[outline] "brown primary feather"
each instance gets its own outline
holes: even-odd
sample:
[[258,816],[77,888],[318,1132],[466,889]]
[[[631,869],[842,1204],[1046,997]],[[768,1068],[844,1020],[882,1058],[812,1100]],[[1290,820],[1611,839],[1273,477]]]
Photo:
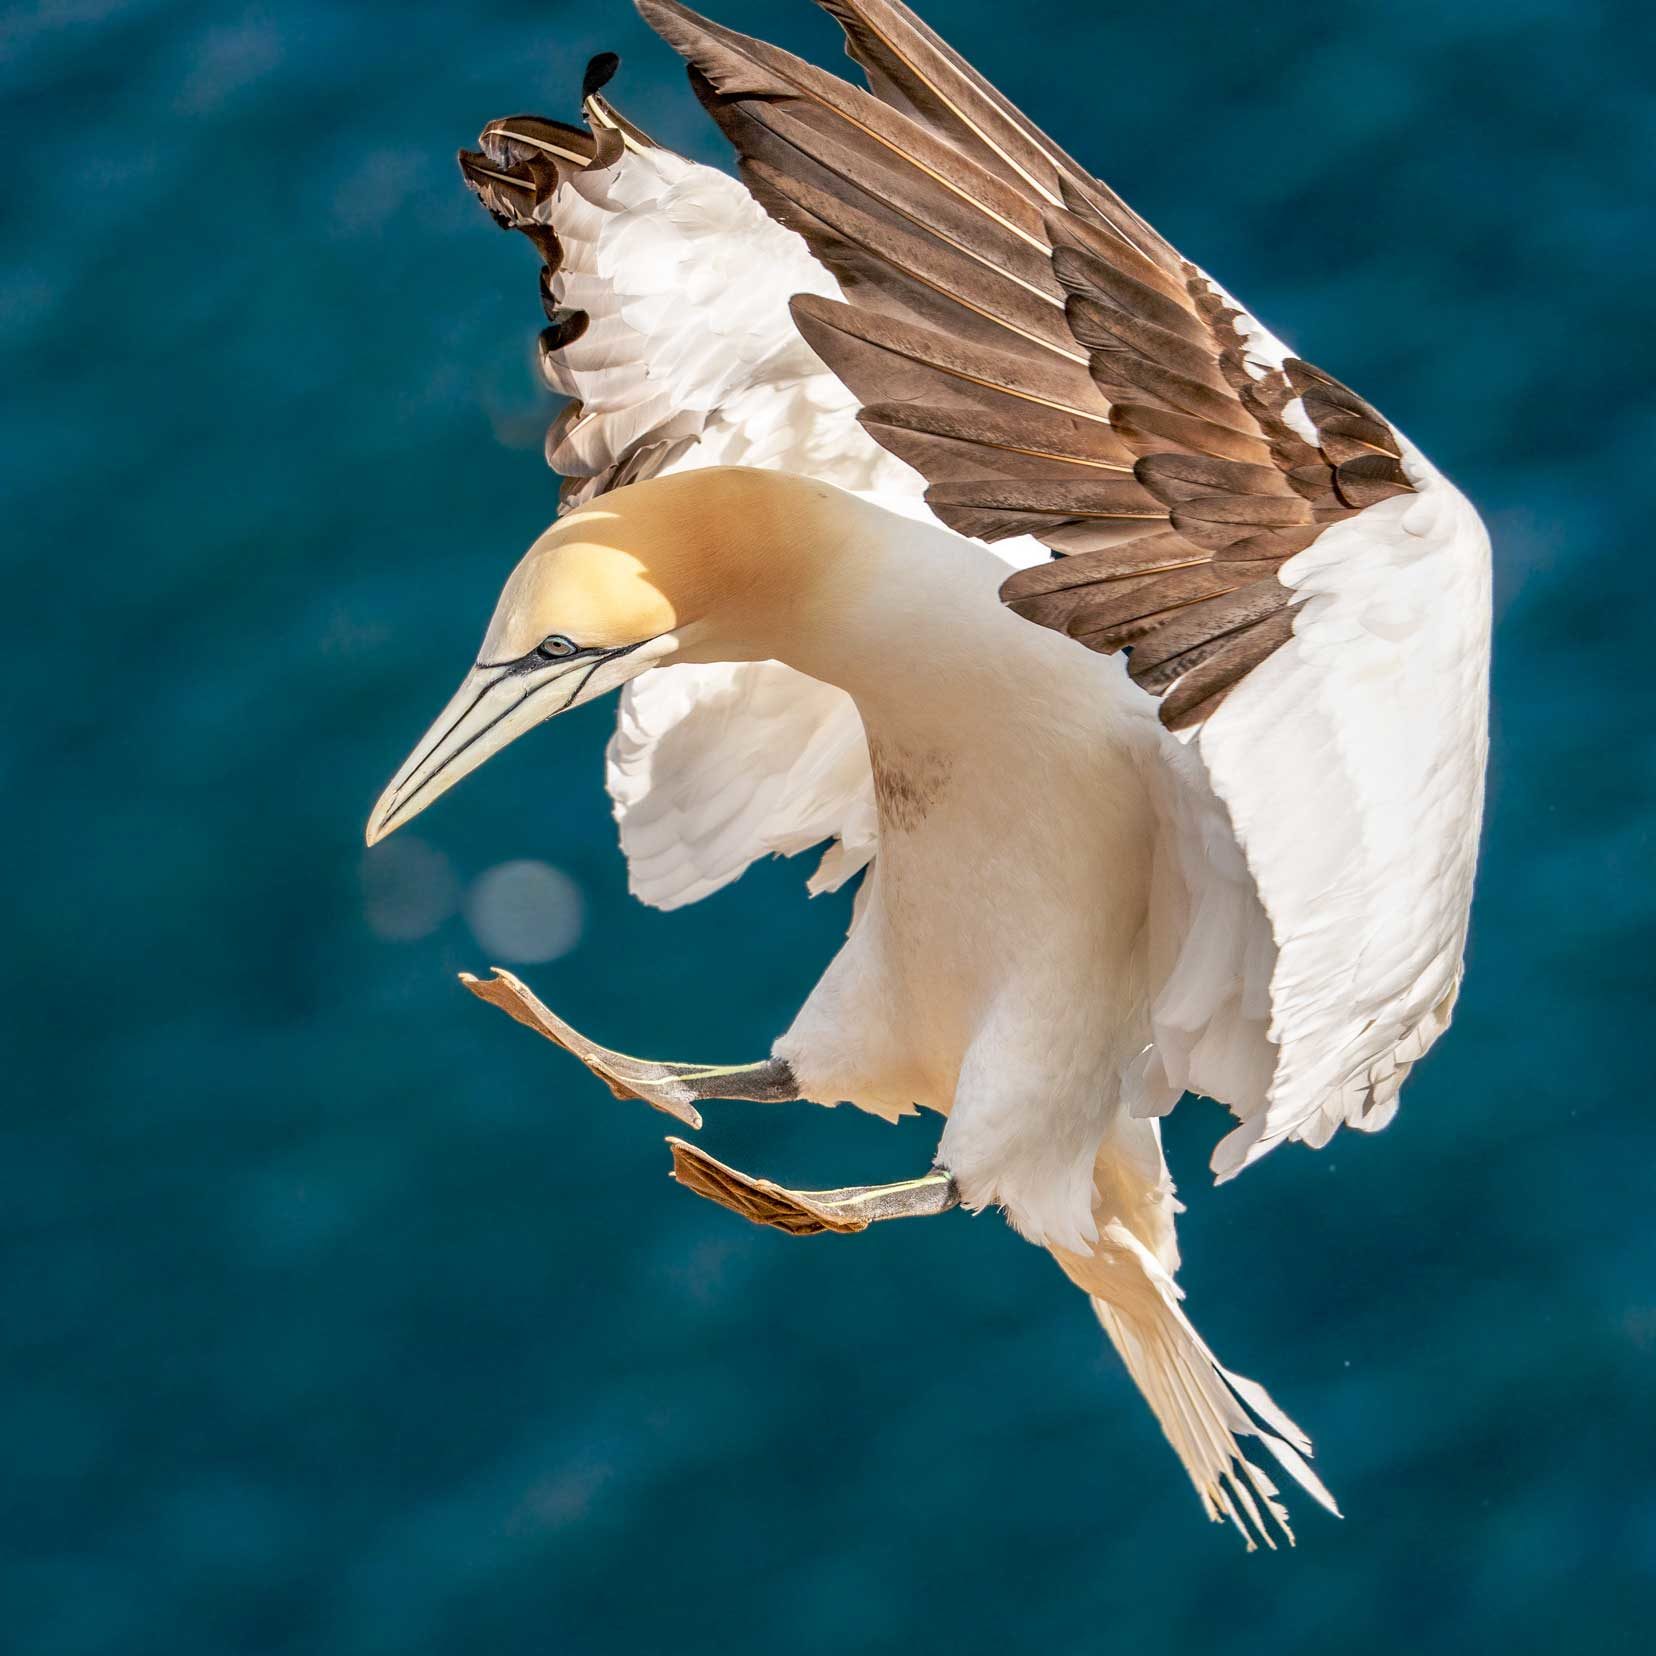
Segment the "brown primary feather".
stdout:
[[1061,559],[1084,555],[1110,555],[1121,570],[1142,573],[1155,569],[1177,567],[1190,560],[1191,549],[1167,528],[1164,519],[1126,523],[1120,520],[1074,520],[1041,532],[1040,538]]
[[1169,729],[1179,731],[1197,726],[1210,716],[1239,682],[1293,636],[1293,611],[1287,607],[1230,637],[1206,661],[1190,667],[1163,699],[1161,717]]
[[947,504],[997,504],[1009,510],[1063,518],[1128,519],[1165,526],[1166,513],[1155,500],[1132,476],[1099,474],[1090,479],[1024,477],[1010,482],[1000,479],[983,479],[934,485],[929,497]]
[[1131,470],[1130,461],[1099,458],[1095,424],[1065,410],[1008,399],[1005,406],[958,408],[894,402],[871,403],[862,408],[861,423],[885,446],[929,477],[942,481],[998,474],[1012,478],[1067,469],[1079,476],[1122,474]]
[[[1210,715],[1230,688],[1292,635],[1291,593],[1277,571],[1330,524],[1409,488],[1395,434],[1362,398],[1297,358],[1278,369],[1250,359],[1235,303],[1016,110],[896,0],[818,0],[839,22],[876,95],[860,93],[785,53],[701,20],[671,0],[639,0],[644,15],[690,62],[697,91],[736,147],[756,196],[839,276],[848,304],[798,299],[794,315],[808,343],[863,403],[865,428],[929,479],[932,508],[957,530],[989,538],[1032,531],[1071,564],[1012,575],[1002,593],[1018,612],[1103,650],[1131,648],[1133,677],[1164,698],[1162,720],[1179,729]],[[1286,418],[1296,396],[1318,438],[1314,444]]]
[[1286,483],[1305,499],[1316,506],[1337,506],[1340,502],[1333,485],[1333,476],[1326,461],[1319,456],[1315,461],[1287,466],[1282,474]]
[[1093,382],[1111,403],[1148,404],[1252,436],[1256,428],[1241,424],[1234,396],[1166,369],[1159,364],[1127,352],[1093,352],[1090,365]]
[[1272,461],[1270,447],[1262,438],[1236,428],[1145,403],[1118,403],[1112,407],[1112,425],[1140,455],[1161,452],[1170,448],[1263,465]]
[[1228,460],[1200,453],[1163,452],[1142,457],[1135,466],[1135,476],[1151,494],[1168,506],[1210,495],[1246,494],[1267,495],[1280,492],[1280,473],[1272,466]]
[[756,100],[750,103],[716,99],[714,106],[718,120],[743,159],[744,177],[749,166],[763,164],[772,170],[811,180],[827,192],[871,197],[980,264],[1049,297],[1054,306],[1062,301],[1044,246],[989,215],[965,197],[937,189],[931,175],[883,145],[871,142],[857,126],[804,119],[786,100]]
[[588,63],[582,82],[582,109],[593,130],[608,130],[618,133],[627,147],[641,151],[658,150],[663,147],[623,115],[601,95],[602,90],[614,78],[620,67],[620,59],[613,51],[595,55]]
[[1096,584],[1085,612],[1085,632],[1089,635],[1107,632],[1125,638],[1135,638],[1164,623],[1171,616],[1193,606],[1224,596],[1247,582],[1245,578],[1228,577],[1208,562],[1174,569],[1149,580],[1103,581]]
[[936,187],[1044,248],[1040,209],[1023,193],[931,132],[876,99],[777,48],[714,24],[670,0],[637,0],[640,13],[696,70],[692,86],[717,121],[732,100],[773,101],[789,105],[788,113],[804,130],[834,133],[842,143],[864,144],[931,179]]
[[1043,216],[1054,276],[1069,296],[1095,299],[1157,325],[1199,349],[1206,357],[1219,355],[1213,328],[1192,309],[1188,282],[1179,282],[1161,270],[1141,267],[1142,275],[1134,275],[1127,252],[1102,236],[1087,241],[1087,227],[1070,214],[1054,210]]
[[1326,525],[1322,520],[1295,527],[1274,527],[1251,533],[1242,539],[1233,541],[1216,554],[1216,561],[1227,565],[1247,561],[1280,564],[1313,544]]
[[1105,582],[1123,593],[1136,581],[1142,583],[1175,568],[1207,566],[1206,558],[1194,553],[1179,536],[1165,532],[1142,536],[1128,546],[1101,548],[1056,558],[1015,572],[1001,587],[1002,597],[1012,606],[1060,591],[1085,588],[1097,599]]
[[[1107,587],[1087,582],[1021,598],[1009,605],[1016,613],[1041,625],[1062,632],[1086,645],[1094,629],[1107,626],[1111,633],[1129,639],[1150,630],[1178,612],[1182,606],[1172,598],[1155,596],[1162,583],[1160,573],[1147,573],[1142,575],[1114,578]],[[1145,613],[1124,614],[1133,607],[1133,593],[1151,594],[1137,608]]]
[[1071,293],[1063,313],[1073,339],[1095,353],[1103,353],[1107,365],[1124,354],[1138,357],[1167,371],[1234,398],[1220,368],[1220,360],[1211,341],[1196,345],[1177,333],[1088,294]]
[[1089,253],[1135,281],[1166,295],[1180,305],[1192,303],[1185,263],[1169,247],[1166,260],[1156,260],[1127,245],[1109,229],[1088,220],[1067,204],[1063,207],[1049,207],[1042,215],[1043,241],[1053,256],[1062,247],[1077,253]]
[[1322,413],[1306,399],[1308,413],[1316,423],[1322,451],[1335,465],[1370,454],[1395,458],[1395,439],[1389,428],[1375,420],[1337,410]]
[[1384,423],[1376,410],[1355,392],[1322,370],[1298,357],[1288,357],[1283,364],[1284,375],[1293,392],[1301,396],[1314,396],[1340,409]]
[[944,42],[906,6],[891,0],[818,0],[845,30],[849,54],[864,68],[875,95],[890,106],[902,110],[1017,187],[1031,186],[1055,206],[1076,198],[1116,235],[1152,259],[1174,262],[1175,257],[1159,236],[1109,189],[1060,148]]
[[1084,376],[1087,358],[1066,326],[1063,310],[1048,299],[925,230],[874,196],[831,192],[803,176],[791,176],[760,160],[747,162],[742,178],[776,220],[800,231],[814,248],[833,249],[827,261],[851,300],[863,297],[859,289],[870,288],[865,302],[886,313],[981,338],[993,348],[1009,334],[1073,363]]
[[1362,509],[1398,494],[1412,491],[1399,460],[1386,453],[1370,453],[1347,460],[1338,466],[1334,473],[1334,486],[1341,500],[1351,507]]
[[1071,371],[1071,365],[1032,353],[994,352],[965,344],[940,332],[813,295],[802,295],[793,300],[792,313],[804,338],[865,404],[875,402],[941,402],[942,406],[973,407],[1000,414],[1011,398],[1095,422],[1099,430],[1094,453],[1131,468],[1132,454],[1112,436],[1109,411],[1087,380]]
[[1300,497],[1291,493],[1273,491],[1256,493],[1235,492],[1193,496],[1171,509],[1176,528],[1180,520],[1251,529],[1282,527],[1307,524],[1313,521],[1313,508]]
[[1077,626],[1077,618],[1092,602],[1093,590],[1090,584],[1082,583],[1074,586],[1059,588],[1047,593],[1037,593],[1007,603],[1014,613],[1038,625],[1074,637]]
[[[1151,689],[1164,690],[1183,672],[1212,656],[1230,634],[1286,607],[1291,595],[1273,576],[1252,581],[1187,607],[1141,638],[1133,650],[1129,671],[1133,679]],[[1215,573],[1213,579],[1223,581],[1223,577]]]
[[939,517],[954,526],[970,522],[975,527],[959,531],[992,541],[1014,534],[1040,533],[1050,541],[1068,533],[1089,550],[1117,545],[1164,529],[1166,520],[1158,505],[1126,475],[1112,481],[1025,477],[1010,483],[1005,479],[980,477],[960,482],[939,482],[926,490],[926,502]]

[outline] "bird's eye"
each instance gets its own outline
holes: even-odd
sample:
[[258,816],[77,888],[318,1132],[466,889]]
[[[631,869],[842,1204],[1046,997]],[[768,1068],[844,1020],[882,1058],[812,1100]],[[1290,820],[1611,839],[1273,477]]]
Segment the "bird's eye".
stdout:
[[546,659],[552,660],[565,659],[578,653],[578,647],[574,641],[563,635],[552,635],[543,640],[537,649],[537,654]]

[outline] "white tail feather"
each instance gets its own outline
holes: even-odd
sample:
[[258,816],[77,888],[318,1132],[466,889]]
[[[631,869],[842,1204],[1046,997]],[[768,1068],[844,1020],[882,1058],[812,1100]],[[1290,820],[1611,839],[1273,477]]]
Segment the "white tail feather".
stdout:
[[1067,1273],[1090,1295],[1095,1312],[1193,1482],[1211,1519],[1234,1523],[1252,1551],[1260,1540],[1275,1549],[1274,1525],[1292,1545],[1294,1539],[1287,1512],[1271,1479],[1243,1453],[1240,1439],[1253,1436],[1301,1488],[1337,1517],[1340,1509],[1304,1457],[1312,1451],[1309,1439],[1256,1382],[1225,1370],[1195,1330],[1179,1303],[1182,1294],[1167,1271],[1119,1221],[1104,1226],[1092,1256],[1058,1255]]

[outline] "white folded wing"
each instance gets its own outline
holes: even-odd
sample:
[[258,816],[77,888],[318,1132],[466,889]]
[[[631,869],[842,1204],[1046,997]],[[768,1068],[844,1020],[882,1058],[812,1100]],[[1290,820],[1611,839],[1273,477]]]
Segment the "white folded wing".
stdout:
[[1322,1147],[1342,1124],[1374,1132],[1392,1120],[1403,1079],[1448,1025],[1461,974],[1482,810],[1489,650],[1489,546],[1481,521],[1462,496],[1411,448],[1404,459],[1419,492],[1384,502],[1329,530],[1281,571],[1299,598],[1293,639],[1247,676],[1185,747],[1170,737],[1152,928],[1155,1054],[1167,1084],[1146,1090],[1147,1108],[1169,1108],[1186,1089],[1224,1100],[1242,1122],[1214,1151],[1214,1173],[1228,1179],[1286,1138]]
[[808,883],[812,893],[836,889],[869,861],[876,847],[875,809],[867,749],[857,708],[845,693],[773,662],[739,665],[678,666],[658,669],[629,686],[607,758],[607,778],[634,894],[655,907],[671,909],[699,900],[734,880],[762,855],[793,856],[829,839],[835,842]]

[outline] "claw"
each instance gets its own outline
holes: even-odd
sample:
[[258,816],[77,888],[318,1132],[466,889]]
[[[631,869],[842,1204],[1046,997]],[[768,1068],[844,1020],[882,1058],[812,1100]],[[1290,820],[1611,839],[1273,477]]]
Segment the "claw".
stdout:
[[674,1163],[672,1176],[687,1188],[752,1221],[797,1236],[825,1234],[854,1234],[881,1220],[942,1214],[959,1204],[959,1193],[951,1175],[939,1168],[919,1179],[881,1186],[850,1187],[819,1191],[799,1191],[740,1172],[680,1138],[668,1137]]

